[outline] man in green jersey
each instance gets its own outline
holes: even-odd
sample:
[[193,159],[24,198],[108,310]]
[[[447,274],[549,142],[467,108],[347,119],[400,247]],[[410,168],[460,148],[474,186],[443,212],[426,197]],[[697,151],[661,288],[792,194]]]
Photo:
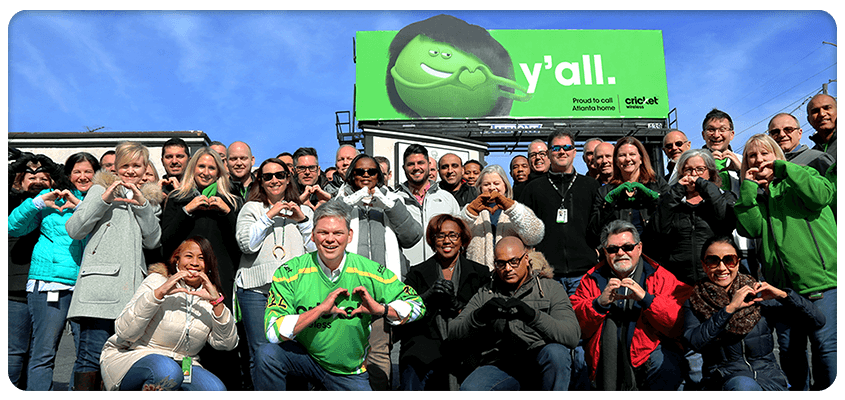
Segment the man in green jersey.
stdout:
[[414,289],[401,283],[396,275],[387,268],[361,256],[344,251],[354,235],[349,226],[349,206],[342,202],[328,202],[315,210],[312,237],[318,252],[306,254],[288,261],[275,271],[271,285],[265,317],[266,334],[270,343],[263,345],[256,353],[255,390],[286,390],[288,377],[300,378],[313,382],[319,382],[329,390],[371,390],[364,362],[369,349],[368,340],[372,320],[385,317],[387,324],[399,325],[421,318],[425,311],[422,301]]

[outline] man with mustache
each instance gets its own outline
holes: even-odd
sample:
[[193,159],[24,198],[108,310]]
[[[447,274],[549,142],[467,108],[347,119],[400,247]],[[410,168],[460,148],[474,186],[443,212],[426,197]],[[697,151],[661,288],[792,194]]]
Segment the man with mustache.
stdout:
[[816,143],[814,149],[826,152],[836,159],[836,132],[837,110],[836,100],[832,96],[825,94],[816,94],[810,101],[807,107],[808,121],[813,128],[818,132],[809,138]]
[[161,162],[165,169],[165,173],[159,182],[165,195],[169,194],[172,191],[178,189],[185,171],[185,167],[190,159],[190,151],[188,146],[185,141],[179,138],[171,138],[162,145],[162,151]]
[[562,286],[544,274],[529,248],[517,237],[506,236],[496,244],[493,280],[478,291],[454,320],[449,323],[449,341],[462,344],[465,340],[473,342],[465,344],[479,355],[479,365],[462,383],[461,390],[475,391],[488,390],[568,390],[570,378],[570,351],[577,345],[580,334],[577,320],[566,292]]
[[438,167],[441,180],[438,183],[441,189],[446,190],[454,196],[460,207],[462,207],[472,201],[478,196],[478,192],[475,187],[465,183],[463,179],[464,170],[463,166],[463,162],[460,157],[453,153],[447,153],[440,158]]
[[[447,213],[455,216],[459,215],[460,207],[452,194],[445,190],[441,189],[439,185],[432,183],[429,179],[430,168],[428,151],[424,146],[417,144],[411,144],[405,150],[403,156],[403,167],[407,180],[396,188],[396,192],[402,196],[406,206],[415,220],[423,227],[427,226],[430,219],[439,214]],[[422,239],[412,247],[402,250],[409,263],[402,270],[402,280],[409,267],[423,262],[434,254],[433,249]]]
[[570,297],[584,337],[591,379],[597,390],[677,390],[684,377],[681,366],[684,362],[684,357],[676,343],[661,338],[679,338],[684,322],[678,318],[682,305],[691,294],[691,287],[677,280],[672,274],[642,253],[642,244],[635,226],[626,221],[615,220],[604,227],[601,233],[603,260],[584,275],[575,294]]
[[387,324],[398,325],[417,320],[425,314],[425,308],[420,297],[412,288],[401,283],[390,269],[366,258],[346,251],[346,247],[353,239],[349,216],[352,208],[340,200],[323,204],[315,211],[312,239],[318,250],[290,260],[278,268],[274,274],[265,315],[266,336],[270,343],[262,345],[255,354],[255,390],[287,390],[288,379],[318,381],[328,390],[352,390],[367,391],[371,389],[364,360],[367,350],[371,324],[375,319],[384,318]]

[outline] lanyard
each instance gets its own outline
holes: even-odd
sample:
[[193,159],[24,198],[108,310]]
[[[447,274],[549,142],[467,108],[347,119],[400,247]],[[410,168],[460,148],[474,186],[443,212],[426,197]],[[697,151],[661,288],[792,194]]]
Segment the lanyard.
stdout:
[[[566,197],[575,181],[577,177],[577,174],[573,174],[573,178],[569,185],[567,186],[566,190],[562,195],[561,207],[563,208]],[[547,175],[547,178],[557,193],[561,193],[560,192],[559,188],[555,185],[550,176]]]

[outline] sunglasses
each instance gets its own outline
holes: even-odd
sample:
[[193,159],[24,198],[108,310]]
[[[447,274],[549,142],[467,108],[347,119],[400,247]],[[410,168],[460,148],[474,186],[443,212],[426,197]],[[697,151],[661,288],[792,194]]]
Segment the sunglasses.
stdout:
[[680,148],[686,141],[677,141],[673,143],[666,143],[663,147],[664,149],[669,150],[674,149],[672,148],[676,147]]
[[639,243],[634,243],[636,244],[625,244],[621,246],[605,246],[605,251],[609,253],[609,254],[613,254],[618,253],[619,249],[621,249],[626,252],[629,252],[633,250]]
[[[798,127],[784,127],[782,130],[787,135],[791,134],[799,129]],[[781,129],[773,129],[768,131],[769,135],[773,136],[777,135],[781,132]]]
[[570,151],[576,148],[574,147],[576,146],[569,144],[565,144],[567,145],[554,145],[550,147],[549,148],[550,151],[554,152],[558,152],[562,150],[566,151]]
[[365,169],[361,168],[354,168],[352,171],[355,176],[363,177],[364,176],[377,176],[378,169],[374,168]]
[[262,173],[261,176],[263,181],[269,181],[273,179],[274,177],[280,180],[283,180],[288,178],[288,173],[285,171],[277,171],[279,172],[271,173]]
[[712,268],[718,267],[720,263],[724,263],[726,267],[734,267],[738,265],[739,261],[739,256],[732,254],[726,255],[720,258],[720,257],[713,255],[705,256],[704,263],[707,267]]

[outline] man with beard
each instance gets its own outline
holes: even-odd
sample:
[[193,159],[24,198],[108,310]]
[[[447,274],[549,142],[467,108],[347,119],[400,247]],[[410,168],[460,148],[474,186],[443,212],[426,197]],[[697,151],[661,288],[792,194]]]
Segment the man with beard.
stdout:
[[598,390],[677,390],[684,377],[681,366],[684,361],[683,354],[675,348],[677,344],[666,339],[679,337],[684,322],[678,318],[682,305],[691,294],[691,287],[679,281],[669,272],[642,254],[642,245],[636,227],[626,221],[614,220],[602,229],[601,238],[604,260],[585,274],[575,294],[570,297],[586,343],[591,379]]
[[[459,215],[460,207],[454,197],[448,192],[442,189],[436,184],[432,184],[428,177],[430,169],[428,151],[424,146],[417,144],[411,144],[406,149],[403,155],[403,167],[407,181],[400,184],[396,190],[403,198],[413,218],[423,227],[427,226],[430,219],[439,214],[447,213],[455,216]],[[423,262],[435,253],[424,241],[420,241],[412,247],[403,251],[410,264],[403,268],[402,279],[410,266]]]
[[440,158],[439,163],[439,168],[440,180],[438,184],[440,188],[447,191],[453,195],[461,208],[473,200],[478,196],[478,192],[476,188],[467,184],[463,180],[463,163],[459,156],[452,153],[447,153]]
[[[295,151],[292,157],[295,165],[294,170],[295,181],[300,193],[300,201],[313,209],[315,209],[330,199],[332,195],[328,193],[328,189],[324,190],[323,187],[331,186],[321,174],[316,148],[308,147],[301,147]],[[333,178],[342,182],[338,170]]]
[[190,157],[190,151],[186,143],[181,138],[172,138],[163,143],[162,150],[161,162],[165,169],[165,173],[159,182],[165,195],[169,194],[171,191],[176,190],[181,186],[181,182],[185,169]]
[[529,163],[527,157],[522,155],[515,155],[510,162],[510,174],[513,180],[513,197],[518,199],[524,187],[527,182],[530,171]]

